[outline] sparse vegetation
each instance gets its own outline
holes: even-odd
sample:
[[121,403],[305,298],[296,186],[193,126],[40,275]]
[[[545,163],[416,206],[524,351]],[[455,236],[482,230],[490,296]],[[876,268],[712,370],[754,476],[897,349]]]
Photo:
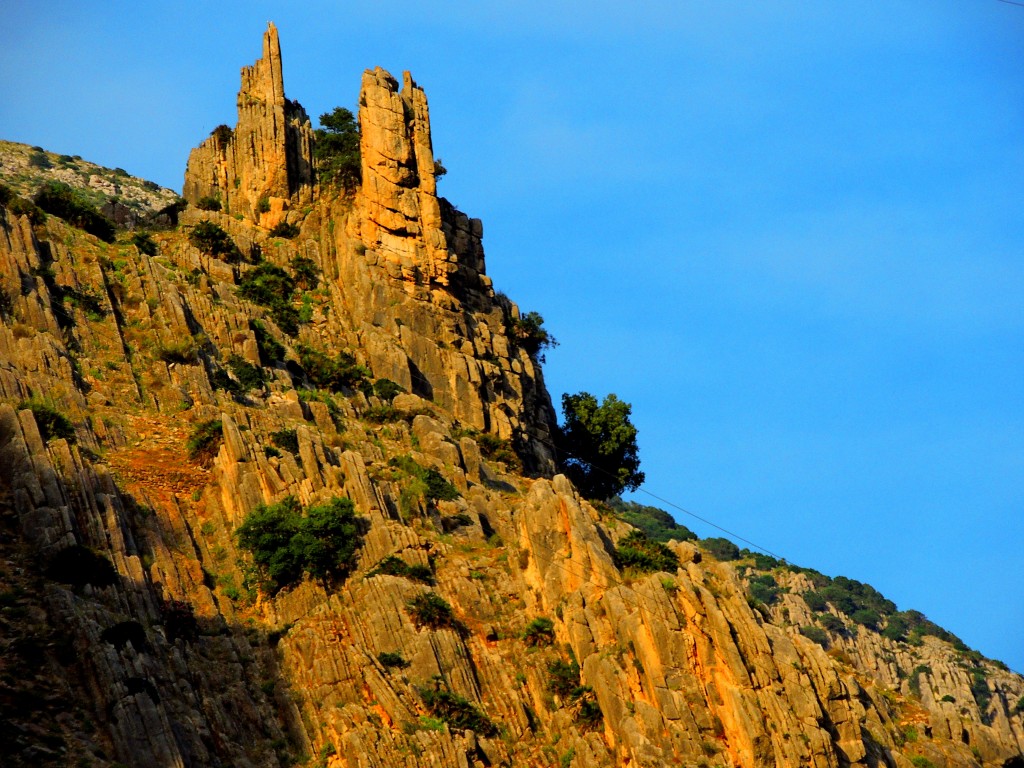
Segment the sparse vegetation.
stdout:
[[378,654],[377,658],[381,665],[388,669],[401,669],[409,667],[410,663],[406,660],[400,652],[383,652]]
[[191,244],[199,250],[207,255],[221,259],[229,263],[237,263],[243,260],[242,254],[227,232],[218,225],[208,220],[204,220],[195,225],[189,233],[188,237]]
[[292,304],[295,288],[294,280],[284,269],[267,262],[263,262],[243,276],[240,282],[238,292],[243,298],[270,309],[271,316],[282,331],[291,336],[297,334],[299,322],[299,314]]
[[403,577],[411,580],[430,585],[434,584],[434,576],[430,567],[420,564],[411,565],[397,556],[389,555],[367,574],[368,578],[382,574]]
[[255,389],[263,389],[266,384],[266,375],[262,368],[247,361],[237,354],[233,354],[227,359],[227,364],[232,374],[245,392]]
[[203,466],[211,465],[223,441],[222,421],[218,420],[207,420],[196,425],[186,444],[189,458]]
[[299,228],[297,225],[285,222],[280,222],[269,231],[269,237],[278,237],[286,239],[291,239],[295,237],[299,234]]
[[617,496],[607,500],[607,505],[616,516],[633,526],[640,529],[651,539],[655,541],[664,542],[674,539],[678,541],[689,541],[696,540],[698,536],[685,526],[678,524],[668,512],[658,508],[640,504],[634,501],[625,501]]
[[700,541],[700,546],[711,555],[720,561],[731,561],[738,560],[741,556],[739,547],[724,537],[710,537]]
[[199,347],[194,337],[189,336],[179,341],[174,341],[159,345],[156,354],[159,359],[167,363],[175,363],[191,365],[198,362]]
[[44,183],[34,197],[35,204],[44,211],[65,220],[68,224],[85,231],[108,243],[114,242],[116,230],[114,223],[94,209],[92,205],[81,194],[66,184],[53,181],[49,181]]
[[551,619],[544,617],[539,617],[532,620],[527,626],[523,633],[522,638],[527,645],[538,647],[551,645],[554,641],[554,625]]
[[617,544],[616,551],[616,559],[620,568],[633,570],[642,573],[647,573],[661,571],[675,572],[679,566],[678,557],[666,545],[648,538],[646,534],[641,531],[632,531]]
[[544,351],[558,346],[558,342],[543,326],[544,319],[538,312],[531,312],[512,319],[509,325],[509,335],[513,342],[522,349],[531,357],[540,362],[544,362]]
[[252,320],[250,325],[255,337],[256,342],[261,362],[264,365],[272,365],[276,362],[284,359],[285,353],[285,349],[283,345],[274,338],[261,321],[257,320]]
[[198,209],[206,211],[219,211],[223,208],[219,198],[211,196],[203,196],[197,201],[196,206]]
[[376,380],[373,385],[373,391],[376,396],[388,403],[390,403],[397,395],[405,392],[405,389],[390,379],[382,378]]
[[153,240],[151,234],[144,232],[137,232],[132,237],[131,242],[137,249],[141,253],[152,257],[157,255],[158,249],[157,243]]
[[828,637],[824,630],[815,626],[808,625],[800,627],[800,633],[822,647],[827,649],[829,645]]
[[434,679],[434,688],[422,688],[417,691],[432,716],[441,720],[456,732],[471,730],[485,736],[492,736],[497,733],[497,729],[487,716],[464,697],[443,688],[439,679]]
[[300,363],[307,377],[315,387],[335,392],[342,392],[348,389],[356,389],[371,375],[368,369],[358,364],[354,356],[344,351],[340,352],[333,358],[306,345],[299,345],[297,349]]
[[447,601],[434,592],[428,591],[416,596],[407,603],[408,610],[410,617],[417,628],[427,628],[433,630],[445,628],[460,630],[461,626]]
[[270,436],[271,442],[278,448],[288,451],[298,457],[299,451],[299,446],[296,428],[287,428],[272,433]]
[[48,442],[53,439],[65,439],[72,444],[77,440],[73,423],[64,415],[49,405],[38,401],[23,401],[17,406],[18,410],[30,409],[34,417],[41,436],[44,442]]

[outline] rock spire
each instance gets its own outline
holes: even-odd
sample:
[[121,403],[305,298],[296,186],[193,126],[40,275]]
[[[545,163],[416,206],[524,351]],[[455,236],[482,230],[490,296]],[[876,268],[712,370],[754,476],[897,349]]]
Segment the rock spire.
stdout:
[[441,205],[436,192],[436,178],[426,94],[416,84],[408,71],[404,72],[402,86],[383,68],[364,71],[360,97],[359,120],[361,136],[362,183],[359,198],[361,212],[359,238],[364,243],[423,282],[448,285],[450,276],[457,270],[456,257],[451,253],[442,225]]
[[190,152],[182,196],[194,205],[205,197],[217,198],[226,213],[239,214],[268,227],[286,219],[288,211],[296,206],[311,203],[313,190],[313,132],[309,119],[301,105],[284,97],[281,50],[276,27],[270,22],[264,35],[262,57],[251,66],[243,67],[237,102],[238,120],[234,130],[221,125],[201,144]]

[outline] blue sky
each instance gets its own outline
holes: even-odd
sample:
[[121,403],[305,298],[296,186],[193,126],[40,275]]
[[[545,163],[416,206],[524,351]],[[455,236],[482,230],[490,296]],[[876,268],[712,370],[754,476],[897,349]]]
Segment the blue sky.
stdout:
[[[548,354],[547,379],[556,403],[562,392],[614,393],[632,403],[649,490],[802,565],[867,581],[903,607],[919,609],[981,651],[1024,672],[1024,418],[1024,8],[992,0],[865,3],[757,2],[276,3],[223,1],[212,5],[8,1],[0,5],[0,137],[88,158],[179,189],[188,151],[220,122],[233,123],[239,68],[255,60],[268,19],[281,31],[286,91],[314,117],[338,104],[354,108],[363,68],[410,69],[430,99],[435,151],[449,169],[440,192],[484,224],[489,273],[525,310],[539,310],[562,345]],[[679,519],[703,536],[717,531],[680,513]]]

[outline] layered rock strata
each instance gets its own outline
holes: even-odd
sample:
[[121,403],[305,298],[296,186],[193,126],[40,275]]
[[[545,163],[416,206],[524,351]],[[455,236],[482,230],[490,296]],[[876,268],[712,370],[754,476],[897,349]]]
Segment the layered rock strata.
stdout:
[[191,152],[186,169],[183,191],[184,198],[194,205],[206,196],[220,201],[223,210],[231,214],[240,214],[266,228],[297,217],[296,209],[311,204],[314,179],[313,154],[313,133],[309,119],[300,104],[286,98],[283,83],[281,51],[276,27],[271,23],[263,38],[263,56],[253,65],[242,68],[241,85],[237,98],[238,120],[234,129],[219,128]]
[[[834,626],[813,642],[804,630],[824,623],[806,602],[807,575],[777,566],[778,602],[762,606],[748,592],[756,561],[720,564],[694,543],[671,543],[681,565],[670,572],[639,574],[618,567],[614,545],[632,529],[547,470],[543,432],[553,420],[537,362],[514,344],[506,327],[517,308],[495,293],[484,273],[480,225],[435,196],[426,106],[421,91],[376,70],[364,78],[364,187],[353,196],[315,199],[296,239],[269,238],[264,228],[228,213],[185,211],[182,230],[153,233],[154,256],[126,237],[105,244],[53,217],[39,226],[0,207],[0,735],[5,765],[318,766],[743,766],[1019,768],[1024,759],[1024,679],[999,665],[929,636],[919,645],[889,639],[830,608]],[[340,582],[305,580],[272,596],[256,589],[236,532],[247,513],[292,495],[304,505],[347,496],[366,526],[354,571]],[[292,273],[311,264],[318,281],[293,296],[299,330],[288,336],[270,309],[243,298],[238,285],[258,266],[213,258],[189,242],[189,228],[205,218],[222,225],[242,251]],[[318,388],[301,364],[304,348],[334,358],[340,351],[407,390],[388,401],[361,387]],[[450,501],[428,499],[410,463],[435,470],[458,491]],[[418,618],[412,601],[431,592],[451,605],[451,617],[433,625]],[[208,461],[186,450],[196,424],[216,420]],[[517,471],[501,439],[522,439],[521,457],[543,476],[530,479]],[[69,418],[71,431],[55,432],[46,407]],[[255,187],[269,189],[271,175],[264,166]],[[418,571],[382,568],[392,557]],[[442,692],[449,710],[429,704]]]

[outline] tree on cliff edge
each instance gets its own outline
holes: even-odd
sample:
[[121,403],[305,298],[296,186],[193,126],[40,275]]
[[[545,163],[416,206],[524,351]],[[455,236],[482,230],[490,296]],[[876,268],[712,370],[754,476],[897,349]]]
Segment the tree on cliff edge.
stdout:
[[358,124],[354,115],[349,109],[342,107],[335,107],[331,112],[322,114],[319,119],[321,127],[315,131],[314,156],[317,162],[317,169],[321,182],[341,187],[347,191],[353,191],[361,180],[360,139]]
[[631,405],[618,399],[615,394],[609,394],[600,405],[594,396],[585,391],[574,395],[564,394],[562,398],[563,423],[559,436],[560,470],[569,477],[586,498],[603,500],[619,494],[625,489],[635,490],[645,481],[645,474],[639,470],[640,464],[636,440],[637,430],[630,422]]

